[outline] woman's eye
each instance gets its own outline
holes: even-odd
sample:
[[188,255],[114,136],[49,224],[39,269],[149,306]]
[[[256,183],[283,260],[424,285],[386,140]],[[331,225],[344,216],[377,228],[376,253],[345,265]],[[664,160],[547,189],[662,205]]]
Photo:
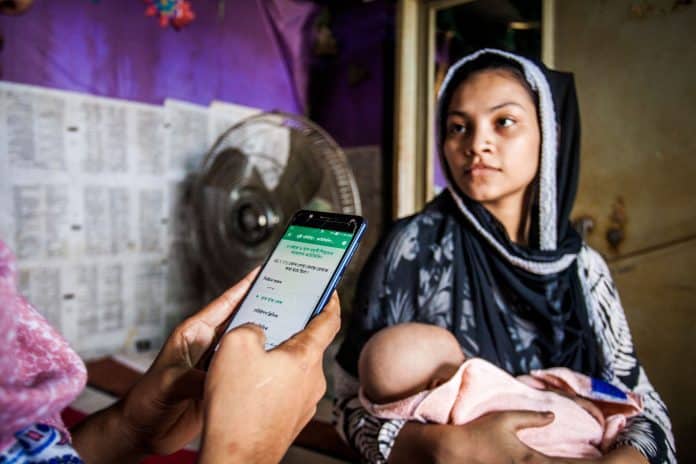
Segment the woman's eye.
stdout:
[[461,124],[450,124],[448,127],[448,134],[454,135],[458,134],[462,134],[466,132],[466,128],[465,125]]
[[516,122],[512,118],[504,117],[497,120],[499,121],[497,122],[498,126],[506,128],[512,126]]

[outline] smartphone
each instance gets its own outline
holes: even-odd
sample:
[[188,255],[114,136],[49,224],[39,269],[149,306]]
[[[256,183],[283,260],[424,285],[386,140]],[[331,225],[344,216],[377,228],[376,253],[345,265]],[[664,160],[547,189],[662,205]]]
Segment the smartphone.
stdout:
[[279,241],[263,265],[247,293],[225,329],[225,333],[245,323],[253,323],[263,328],[266,335],[265,350],[270,350],[303,329],[324,307],[341,278],[366,229],[366,220],[359,216],[305,210],[301,210],[293,216]]

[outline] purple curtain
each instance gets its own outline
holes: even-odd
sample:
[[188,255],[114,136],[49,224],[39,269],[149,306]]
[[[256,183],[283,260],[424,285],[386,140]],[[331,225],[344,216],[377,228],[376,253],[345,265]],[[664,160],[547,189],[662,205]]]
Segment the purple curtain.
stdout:
[[197,18],[180,31],[160,28],[154,18],[144,16],[145,5],[141,0],[36,0],[35,4],[26,14],[16,17],[0,16],[0,32],[4,38],[4,48],[0,54],[0,79],[16,82],[158,104],[168,97],[186,100],[205,105],[216,99],[262,108],[304,113],[307,105],[308,58],[311,36],[311,21],[318,7],[307,0],[226,0],[224,18],[218,18],[218,1],[191,1]]
[[306,113],[307,106],[309,75],[309,69],[311,57],[310,43],[312,35],[312,22],[318,9],[314,3],[303,1],[281,0],[257,0],[257,1],[267,23],[268,35],[273,37],[287,75],[292,87],[293,95],[298,105],[302,107],[302,112]]

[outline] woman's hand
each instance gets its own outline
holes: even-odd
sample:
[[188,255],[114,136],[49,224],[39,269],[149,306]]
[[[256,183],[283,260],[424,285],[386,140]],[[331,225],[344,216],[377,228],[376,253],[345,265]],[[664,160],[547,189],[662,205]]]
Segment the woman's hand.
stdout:
[[122,413],[133,442],[148,453],[169,454],[180,449],[198,435],[202,428],[202,400],[206,373],[195,367],[213,342],[217,331],[238,305],[248,290],[256,274],[254,271],[202,310],[179,325],[170,336],[152,366],[127,395],[122,404]]
[[315,413],[317,403],[325,393],[326,383],[322,368],[323,353],[338,332],[340,320],[338,299],[335,292],[326,308],[302,331],[269,352],[264,351],[265,334],[261,328],[249,325],[240,327],[226,335],[212,361],[206,382],[204,407],[206,419],[200,463],[240,462],[271,463],[279,462],[293,440]]
[[180,449],[200,433],[205,419],[205,432],[200,462],[223,462],[232,457],[239,457],[240,462],[278,462],[296,436],[313,415],[326,387],[322,366],[323,353],[338,332],[340,325],[340,304],[335,293],[322,313],[311,321],[307,328],[270,352],[264,351],[264,332],[256,326],[242,326],[225,335],[207,373],[194,368],[214,339],[217,331],[242,299],[254,277],[253,272],[201,311],[176,328],[151,367],[121,402],[88,418],[73,431],[74,446],[86,462],[99,464],[137,462],[148,453],[168,454]]
[[473,421],[463,425],[444,425],[409,423],[404,426],[395,443],[389,458],[390,463],[422,462],[484,464],[512,464],[516,463],[535,464],[648,464],[646,458],[635,449],[627,446],[616,449],[597,459],[578,459],[549,457],[525,445],[517,436],[517,431],[525,428],[545,426],[553,421],[553,414],[528,411],[507,411],[487,414]]
[[399,434],[389,458],[389,463],[414,462],[416,457],[418,462],[507,464],[516,463],[553,463],[549,458],[527,446],[518,439],[516,432],[524,428],[545,426],[553,421],[553,414],[529,411],[506,411],[487,414],[464,425],[442,425],[407,423]]
[[206,373],[194,367],[213,341],[217,330],[227,319],[246,293],[256,273],[254,271],[202,310],[179,325],[170,336],[151,367],[122,400],[113,406],[90,417],[77,426],[73,432],[74,446],[86,462],[111,463],[136,462],[143,456],[149,454],[169,454],[183,447],[201,432],[203,419],[202,399]]

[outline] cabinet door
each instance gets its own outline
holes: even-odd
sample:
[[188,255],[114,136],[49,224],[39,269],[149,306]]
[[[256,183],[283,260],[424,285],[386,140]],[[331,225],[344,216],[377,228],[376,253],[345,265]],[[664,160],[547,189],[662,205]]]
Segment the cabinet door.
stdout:
[[694,267],[696,260],[696,240],[633,257],[614,261],[610,267],[622,300],[639,358],[654,386],[668,406],[677,442],[677,449],[680,462],[696,462],[696,443],[693,439],[696,426],[696,378],[694,371],[696,360],[696,314],[694,302],[696,291]]
[[696,272],[696,209],[693,204],[696,197],[696,124],[692,114],[696,104],[696,32],[696,4],[661,0],[640,1],[624,0],[603,1],[564,0],[554,2],[554,68],[575,73],[583,128],[580,184],[573,218],[585,217],[595,227],[586,237],[589,244],[608,258],[622,298],[639,356],[652,382],[668,404],[673,423],[680,462],[696,462],[696,443],[693,439],[696,413],[696,376],[691,373],[696,362],[693,340],[696,327],[696,288],[693,283]]
[[[573,71],[576,80],[583,128],[580,188],[573,216],[590,215],[596,226],[587,239],[593,247],[611,257],[639,251],[696,235],[696,128],[696,118],[692,115],[696,104],[696,36],[693,26],[696,22],[696,5],[673,6],[674,2],[655,1],[637,2],[630,0],[597,1],[572,0],[555,2],[555,69]],[[612,226],[623,236],[615,248],[610,245],[606,237]]]

